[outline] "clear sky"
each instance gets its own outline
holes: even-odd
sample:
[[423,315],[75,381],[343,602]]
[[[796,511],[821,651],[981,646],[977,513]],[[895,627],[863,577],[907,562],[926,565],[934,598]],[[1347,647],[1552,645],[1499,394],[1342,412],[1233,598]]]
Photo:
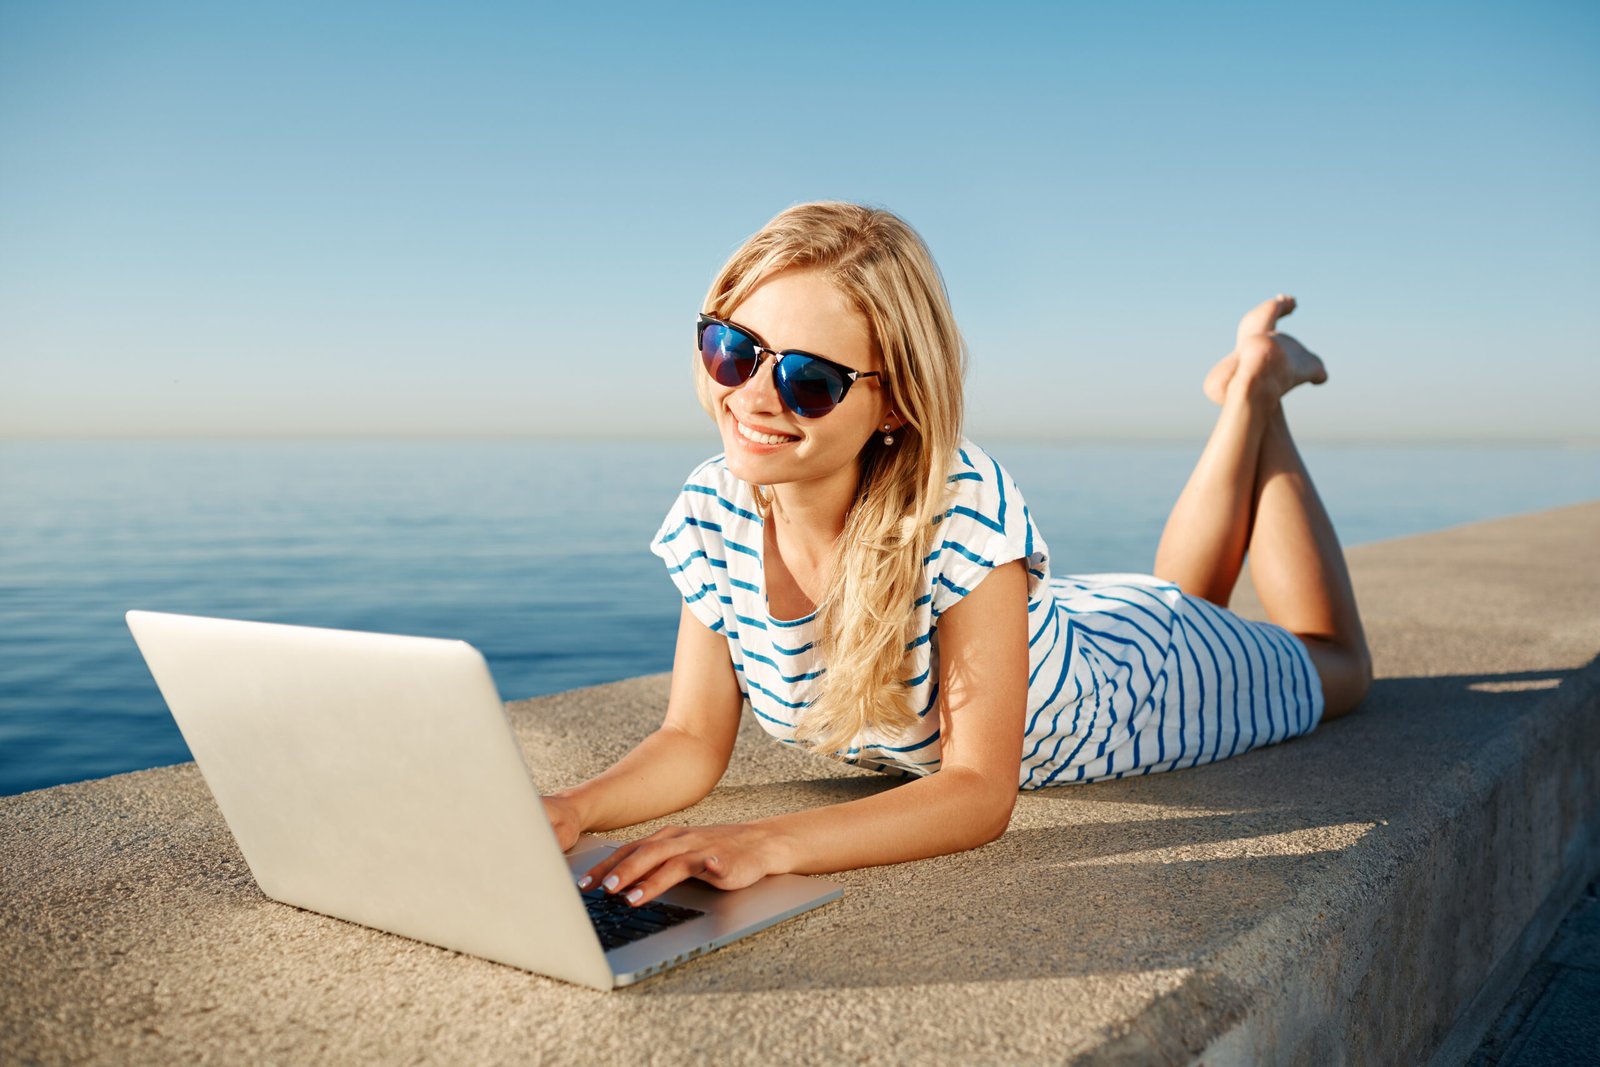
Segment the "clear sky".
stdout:
[[1284,290],[1303,305],[1287,328],[1327,358],[1334,381],[1292,401],[1296,427],[1317,438],[1600,439],[1600,4],[1585,3],[1303,5],[1016,3],[205,3],[0,0],[0,435],[208,434],[639,435],[707,433],[689,385],[690,325],[713,271],[738,242],[787,204],[820,197],[867,201],[899,211],[930,241],[973,352],[970,432],[1067,437],[1186,437],[1208,421],[1198,382],[1249,305]]

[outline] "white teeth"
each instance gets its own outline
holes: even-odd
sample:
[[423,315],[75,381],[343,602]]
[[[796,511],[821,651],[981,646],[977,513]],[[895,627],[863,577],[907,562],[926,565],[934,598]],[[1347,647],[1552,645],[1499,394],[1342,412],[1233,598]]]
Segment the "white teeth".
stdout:
[[735,421],[740,435],[753,442],[769,445],[781,444],[798,439],[793,437],[761,433],[750,428],[741,422]]

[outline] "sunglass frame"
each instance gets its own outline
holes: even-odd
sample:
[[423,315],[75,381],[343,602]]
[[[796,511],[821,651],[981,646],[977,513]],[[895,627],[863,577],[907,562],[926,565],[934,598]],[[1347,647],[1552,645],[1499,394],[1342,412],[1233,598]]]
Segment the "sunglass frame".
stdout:
[[[714,382],[733,388],[739,387],[722,381],[713,373],[704,347],[704,333],[712,325],[734,331],[748,338],[757,355],[749,374],[745,375],[737,385],[742,385],[754,377],[769,355],[774,361],[774,383],[785,407],[800,418],[822,418],[842,404],[852,385],[859,379],[874,377],[885,379],[882,372],[860,371],[831,359],[798,349],[776,350],[767,345],[755,331],[731,321],[700,313],[697,318],[696,339],[703,367]],[[781,373],[784,357],[794,356],[815,362],[838,373],[843,381],[838,396],[827,409],[810,415],[796,403],[787,374]]]

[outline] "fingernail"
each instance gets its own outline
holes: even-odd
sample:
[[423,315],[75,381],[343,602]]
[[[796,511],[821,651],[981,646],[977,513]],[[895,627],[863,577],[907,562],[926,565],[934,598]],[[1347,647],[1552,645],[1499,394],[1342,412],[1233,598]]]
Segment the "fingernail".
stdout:
[[592,878],[586,874],[578,881],[577,885],[580,890],[585,890],[589,888],[592,883]]
[[618,887],[620,883],[619,877],[613,874],[608,876],[603,880],[602,885],[606,890],[614,892]]
[[625,899],[632,904],[636,904],[643,896],[643,890],[639,888],[633,888],[625,895]]

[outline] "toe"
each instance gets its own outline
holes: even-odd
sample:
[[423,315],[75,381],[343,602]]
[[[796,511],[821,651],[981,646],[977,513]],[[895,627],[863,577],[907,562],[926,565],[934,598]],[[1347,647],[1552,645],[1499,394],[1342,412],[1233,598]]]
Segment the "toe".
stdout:
[[1241,341],[1248,336],[1272,333],[1279,318],[1292,313],[1296,306],[1296,302],[1292,296],[1281,294],[1259,304],[1244,315],[1240,321],[1236,337]]

